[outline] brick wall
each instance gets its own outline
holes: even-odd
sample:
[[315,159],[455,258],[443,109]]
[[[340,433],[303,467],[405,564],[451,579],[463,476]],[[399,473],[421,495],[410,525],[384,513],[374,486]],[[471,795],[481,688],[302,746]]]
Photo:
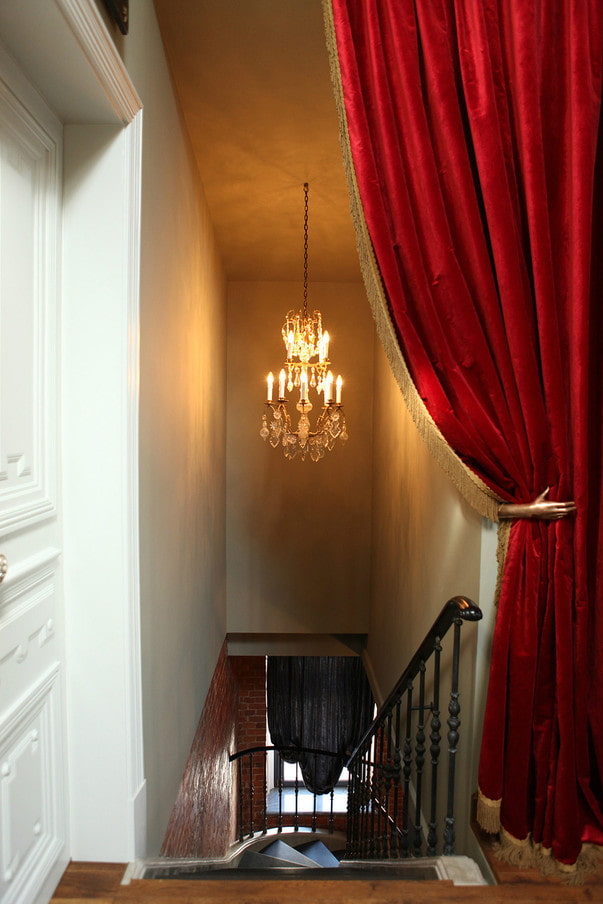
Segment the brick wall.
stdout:
[[[240,814],[238,804],[238,784],[242,781],[244,806],[243,823],[247,829],[252,817],[255,831],[263,829],[264,759],[262,755],[255,756],[251,772],[247,761],[241,773],[231,767],[228,756],[233,752],[266,745],[266,657],[229,657],[224,643],[211,684],[160,853],[168,857],[192,857],[199,858],[222,857],[239,834]],[[328,828],[328,815],[320,814],[317,820],[318,827]],[[345,829],[345,816],[336,815],[335,829]],[[268,828],[277,826],[277,816],[269,816],[267,822]],[[284,817],[283,825],[292,825],[294,816]],[[249,790],[251,785],[255,788],[251,808]]]
[[234,656],[229,658],[230,665],[238,687],[236,741],[238,750],[266,745],[266,661],[264,656]]
[[235,835],[235,813],[232,772],[229,756],[235,748],[235,727],[237,715],[238,686],[224,645],[212,681],[190,753],[176,802],[173,809],[161,850],[162,855],[170,857],[194,857],[203,858],[224,856]]
[[[230,663],[237,680],[239,690],[238,699],[236,738],[236,749],[240,751],[246,749],[266,745],[266,660],[263,656],[247,657],[230,657]],[[248,758],[243,762],[236,778],[242,787],[242,799],[245,803],[244,824],[249,825],[251,818],[256,831],[263,828],[263,805],[266,780],[264,755],[254,755],[252,763]],[[240,814],[237,812],[237,832],[240,824]],[[253,800],[249,805],[251,788],[253,788]]]

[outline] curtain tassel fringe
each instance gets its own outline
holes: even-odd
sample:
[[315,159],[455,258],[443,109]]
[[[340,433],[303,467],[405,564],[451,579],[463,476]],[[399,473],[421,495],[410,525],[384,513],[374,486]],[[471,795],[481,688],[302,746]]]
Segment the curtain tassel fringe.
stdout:
[[550,849],[534,842],[529,834],[525,839],[517,839],[505,830],[501,828],[499,842],[494,848],[494,852],[499,859],[506,863],[522,868],[537,868],[543,875],[560,878],[567,885],[576,886],[584,884],[592,873],[600,869],[603,864],[603,850],[598,846],[591,844],[584,844],[575,863],[569,864],[563,863],[555,859]]
[[493,800],[486,797],[480,790],[477,797],[476,819],[481,828],[488,834],[498,834],[501,829],[500,818],[501,799]]

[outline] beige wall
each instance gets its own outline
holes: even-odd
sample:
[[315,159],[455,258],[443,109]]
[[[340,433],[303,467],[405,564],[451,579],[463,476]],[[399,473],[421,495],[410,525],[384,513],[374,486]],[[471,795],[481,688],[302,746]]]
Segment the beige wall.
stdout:
[[[479,604],[482,520],[464,501],[432,457],[409,415],[380,344],[376,353],[375,376],[375,441],[373,511],[373,557],[370,625],[366,656],[367,667],[380,702],[388,694],[444,604],[453,595],[466,595]],[[457,774],[456,814],[458,851],[478,856],[471,846],[468,820],[474,777],[474,700],[478,628],[469,624],[463,627],[461,647],[461,740]],[[443,661],[442,695],[449,686],[449,655],[446,651]],[[447,694],[442,699],[442,720],[445,732]]]
[[225,555],[224,398],[225,342],[225,303],[224,284],[207,209],[178,110],[151,2],[131,0],[131,34],[121,44],[126,64],[143,103],[143,149],[140,354],[140,536],[144,737],[148,816],[148,853],[158,851],[177,792],[186,760],[226,630],[225,603]]
[[228,631],[233,632],[353,633],[367,631],[370,567],[370,516],[372,465],[372,398],[374,331],[370,312],[361,283],[318,283],[310,285],[308,310],[319,309],[332,339],[330,350],[335,375],[340,372],[344,378],[343,398],[350,437],[346,446],[327,454],[321,462],[286,460],[280,450],[273,449],[258,436],[266,397],[266,375],[270,369],[277,375],[284,359],[284,348],[280,332],[287,310],[301,308],[304,294],[300,283],[229,283],[228,298],[228,378],[227,529]]
[[373,505],[373,544],[372,599],[368,655],[380,695],[387,694],[447,599],[458,594],[465,594],[477,601],[479,592],[481,519],[464,501],[430,454],[409,415],[380,344],[376,353],[375,406],[375,459]]

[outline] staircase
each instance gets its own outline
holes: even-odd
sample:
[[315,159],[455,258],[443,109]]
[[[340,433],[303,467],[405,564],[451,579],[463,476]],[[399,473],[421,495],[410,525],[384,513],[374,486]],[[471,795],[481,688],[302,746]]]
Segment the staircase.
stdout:
[[496,861],[495,871],[498,884],[485,886],[459,886],[448,880],[429,880],[406,883],[377,880],[352,879],[340,882],[329,878],[319,879],[330,875],[328,871],[307,869],[303,877],[313,876],[315,881],[295,880],[263,880],[261,871],[251,879],[238,882],[171,879],[158,880],[130,879],[124,876],[125,864],[89,863],[72,863],[68,868],[50,904],[79,904],[89,901],[101,904],[230,904],[235,900],[241,904],[363,904],[592,904],[596,901],[603,901],[603,867],[582,886],[569,886],[554,877],[544,877],[536,869],[522,869]]
[[324,834],[324,840],[315,833],[301,830],[255,841],[236,847],[228,858],[214,861],[174,860],[162,860],[138,862],[130,867],[124,877],[125,884],[137,880],[206,881],[285,880],[353,882],[430,881],[447,880],[456,885],[486,885],[485,881],[475,863],[467,857],[448,857],[392,860],[360,861],[341,860],[345,851],[335,849],[338,842],[345,844],[345,839]]
[[[460,724],[459,680],[460,634],[463,622],[481,619],[479,608],[465,597],[453,597],[445,606],[347,763],[349,777],[347,801],[346,835],[336,832],[333,794],[324,814],[313,793],[312,811],[304,815],[298,803],[301,795],[296,772],[293,813],[284,811],[285,788],[280,774],[276,785],[277,811],[269,809],[268,756],[273,747],[255,747],[231,754],[238,796],[236,809],[238,840],[223,860],[162,860],[135,863],[127,870],[119,897],[160,899],[171,890],[180,901],[265,900],[263,889],[280,901],[283,895],[315,901],[329,889],[327,900],[406,901],[401,889],[433,886],[478,890],[488,884],[473,859],[455,854],[455,770]],[[296,748],[293,752],[317,757],[341,755],[333,751]],[[443,639],[451,642],[450,656],[445,670]],[[447,701],[440,690],[444,681],[451,683]],[[319,820],[319,808],[327,820],[324,826]],[[413,889],[412,901],[419,901]]]

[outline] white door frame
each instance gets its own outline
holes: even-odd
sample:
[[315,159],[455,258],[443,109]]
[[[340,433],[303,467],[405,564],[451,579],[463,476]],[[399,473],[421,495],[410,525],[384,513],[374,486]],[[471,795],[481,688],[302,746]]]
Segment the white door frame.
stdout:
[[46,100],[65,123],[65,196],[63,230],[62,315],[62,491],[64,503],[64,551],[70,848],[72,859],[128,861],[145,854],[146,820],[142,730],[138,521],[138,371],[140,206],[142,104],[93,0],[19,0],[0,9],[0,35],[8,50],[34,84],[42,86]]

